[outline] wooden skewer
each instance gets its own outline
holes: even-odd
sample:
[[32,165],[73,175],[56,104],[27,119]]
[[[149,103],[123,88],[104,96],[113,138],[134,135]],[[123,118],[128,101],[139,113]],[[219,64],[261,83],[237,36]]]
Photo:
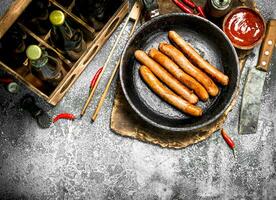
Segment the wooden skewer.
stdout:
[[[96,109],[93,114],[91,119],[93,120],[91,121],[95,121],[103,104],[106,97],[108,93],[110,87],[115,77],[120,66],[120,60],[119,60],[116,65],[108,82],[103,93],[97,106]],[[129,14],[134,16],[131,17],[135,20],[135,21],[130,32],[129,36],[130,36],[134,33],[137,23],[138,23],[141,12],[141,9],[139,5],[137,5],[136,9],[132,10],[134,11]]]
[[[104,74],[105,69],[106,69],[109,62],[110,61],[114,51],[123,33],[124,32],[129,21],[131,16],[131,13],[130,13],[127,18],[125,23],[116,40],[108,57],[103,67],[102,73],[99,76],[95,84],[95,85],[92,90],[81,112],[80,117],[82,117],[85,113],[94,95],[95,91],[96,90],[99,83],[103,74]],[[132,9],[137,5],[137,2],[136,2]]]
[[114,78],[117,73],[118,69],[120,65],[120,62],[118,61],[116,66],[113,71],[111,77],[108,82],[103,93],[97,106],[95,111],[94,112],[92,116],[92,121],[95,121],[103,104],[108,92]]

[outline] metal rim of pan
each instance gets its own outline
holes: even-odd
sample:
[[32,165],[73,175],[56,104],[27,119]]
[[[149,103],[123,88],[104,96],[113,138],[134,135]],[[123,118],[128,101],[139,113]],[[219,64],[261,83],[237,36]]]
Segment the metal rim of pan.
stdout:
[[[133,110],[144,120],[153,126],[160,129],[175,132],[184,132],[182,133],[200,131],[210,125],[217,121],[223,115],[227,109],[231,104],[234,98],[239,85],[240,75],[239,62],[237,54],[235,49],[231,42],[224,32],[217,26],[208,20],[198,16],[185,14],[181,13],[174,13],[172,14],[166,14],[155,18],[145,23],[140,27],[137,30],[129,40],[124,49],[122,56],[120,70],[119,75],[122,89],[125,97]],[[220,34],[223,36],[224,40],[227,41],[234,55],[235,59],[236,66],[231,67],[236,67],[237,71],[237,79],[234,86],[234,89],[231,95],[231,98],[227,99],[226,106],[217,114],[212,118],[200,124],[192,126],[186,127],[171,127],[162,125],[155,122],[140,112],[139,108],[134,104],[128,94],[126,86],[123,80],[124,67],[123,63],[124,57],[127,51],[129,46],[140,32],[142,31],[153,23],[155,23],[159,20],[170,17],[174,17],[175,16],[181,16],[189,18],[195,18],[202,21],[202,22],[207,23]],[[203,116],[204,118],[204,113]]]

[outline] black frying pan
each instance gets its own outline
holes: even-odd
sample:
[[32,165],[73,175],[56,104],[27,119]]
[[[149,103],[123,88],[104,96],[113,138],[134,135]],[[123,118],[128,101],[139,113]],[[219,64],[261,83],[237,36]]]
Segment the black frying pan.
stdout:
[[[231,102],[238,85],[239,75],[239,64],[236,52],[226,35],[214,24],[207,20],[197,16],[177,13],[179,14],[169,14],[157,17],[142,25],[131,38],[125,47],[122,58],[120,70],[120,79],[123,91],[127,100],[135,112],[144,120],[156,127],[167,130],[177,132],[192,132],[197,131],[209,125],[218,119],[225,111]],[[163,41],[169,42],[167,35],[169,30],[174,30],[179,34],[187,41],[191,43],[205,59],[229,76],[230,81],[228,87],[220,87],[221,92],[217,97],[211,98],[206,102],[199,102],[197,105],[204,109],[203,117],[191,117],[179,111],[161,99],[152,91],[149,88],[139,75],[139,69],[140,65],[134,56],[134,52],[139,49],[147,52],[151,48],[158,48],[158,44]]]

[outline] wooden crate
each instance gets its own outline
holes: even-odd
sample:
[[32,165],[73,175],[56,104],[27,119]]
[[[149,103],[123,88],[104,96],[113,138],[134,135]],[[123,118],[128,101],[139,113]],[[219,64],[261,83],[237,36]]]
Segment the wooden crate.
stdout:
[[[49,40],[50,36],[50,30],[45,36],[39,36],[30,30],[24,22],[24,20],[20,20],[20,16],[31,1],[32,0],[17,0],[12,5],[5,15],[0,21],[0,39],[8,29],[15,23],[17,23],[21,29],[27,33],[27,37],[33,42],[47,49],[60,58],[66,71],[66,75],[56,88],[47,93],[40,88],[35,87],[27,78],[30,72],[22,74],[20,71],[14,69],[2,60],[0,58],[0,68],[12,75],[33,92],[43,98],[52,105],[56,105],[62,98],[96,54],[121,22],[127,13],[129,5],[128,1],[123,1],[120,7],[99,32],[96,32],[95,29],[73,13],[74,0],[66,7],[60,4],[58,0],[49,0],[51,7],[61,10],[66,14],[66,18],[77,24],[79,28],[83,31],[85,40],[87,45],[87,49],[79,59],[75,62],[73,62],[68,59],[57,49],[53,46]],[[28,61],[27,57],[25,61],[21,67],[27,69]]]

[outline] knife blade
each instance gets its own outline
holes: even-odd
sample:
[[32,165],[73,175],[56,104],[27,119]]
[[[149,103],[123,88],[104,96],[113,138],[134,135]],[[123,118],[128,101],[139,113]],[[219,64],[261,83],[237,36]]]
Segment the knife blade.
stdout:
[[271,60],[275,43],[276,37],[276,20],[275,19],[268,21],[266,35],[264,39],[261,47],[257,66],[251,69],[248,74],[246,80],[244,88],[241,109],[239,124],[239,134],[251,134],[256,133],[257,129],[260,109],[262,93],[266,75],[269,69],[270,60]]

